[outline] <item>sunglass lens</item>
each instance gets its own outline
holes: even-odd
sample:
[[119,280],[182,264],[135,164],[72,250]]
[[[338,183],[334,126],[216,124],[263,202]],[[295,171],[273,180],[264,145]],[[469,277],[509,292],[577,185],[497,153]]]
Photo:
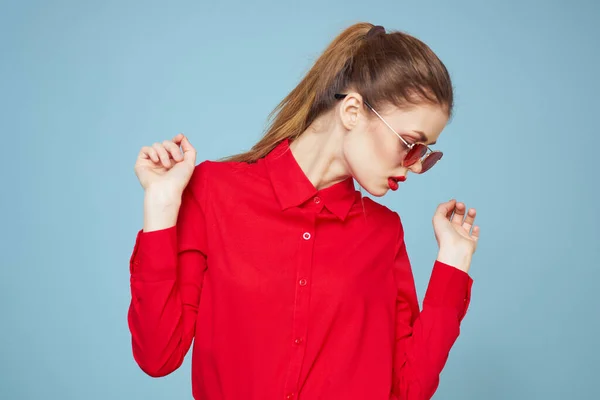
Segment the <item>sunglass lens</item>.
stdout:
[[443,153],[439,151],[436,151],[431,153],[423,160],[422,164],[421,173],[423,173],[431,168],[442,158],[443,154]]
[[412,165],[425,155],[427,151],[427,147],[425,145],[418,143],[420,144],[415,144],[409,151],[406,156],[403,162],[404,166],[408,167]]

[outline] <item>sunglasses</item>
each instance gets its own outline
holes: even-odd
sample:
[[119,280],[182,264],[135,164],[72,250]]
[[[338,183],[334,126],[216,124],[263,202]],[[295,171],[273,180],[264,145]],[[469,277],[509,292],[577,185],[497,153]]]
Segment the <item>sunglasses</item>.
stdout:
[[[422,174],[430,169],[442,158],[443,154],[441,151],[435,150],[431,150],[426,144],[419,142],[410,144],[388,124],[385,120],[369,103],[365,101],[365,104],[403,143],[407,147],[408,151],[402,162],[403,166],[410,167],[420,160],[421,162],[421,169],[419,174]],[[346,97],[346,94],[335,94],[335,99],[342,99]]]

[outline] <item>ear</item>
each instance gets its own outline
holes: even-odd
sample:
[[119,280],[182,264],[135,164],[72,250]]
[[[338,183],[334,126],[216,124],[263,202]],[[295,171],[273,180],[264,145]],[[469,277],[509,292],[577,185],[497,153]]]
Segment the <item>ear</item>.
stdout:
[[340,105],[340,115],[342,123],[347,130],[353,129],[358,123],[359,116],[364,106],[363,100],[362,96],[358,93],[354,92],[349,92],[342,101]]

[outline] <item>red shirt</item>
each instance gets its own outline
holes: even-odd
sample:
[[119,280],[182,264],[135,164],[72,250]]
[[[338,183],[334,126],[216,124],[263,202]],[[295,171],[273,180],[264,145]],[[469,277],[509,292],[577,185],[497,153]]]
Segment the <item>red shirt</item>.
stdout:
[[165,376],[179,367],[192,342],[192,387],[195,400],[350,400],[429,399],[437,389],[440,375],[469,304],[472,281],[467,273],[438,261],[434,263],[431,279],[420,311],[399,215],[356,191],[351,178],[319,191],[308,180],[284,141],[266,157],[253,164],[205,161],[197,166],[183,194],[177,226],[151,232],[139,231],[130,262],[132,300],[128,316],[134,358],[144,372],[153,377]]

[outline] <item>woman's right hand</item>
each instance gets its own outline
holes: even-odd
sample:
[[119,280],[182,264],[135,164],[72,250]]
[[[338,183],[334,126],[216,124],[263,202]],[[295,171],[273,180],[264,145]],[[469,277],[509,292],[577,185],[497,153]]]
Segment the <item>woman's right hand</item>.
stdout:
[[195,167],[196,157],[196,150],[181,132],[171,140],[166,140],[161,143],[155,143],[151,146],[143,146],[139,153],[134,168],[137,178],[147,194],[150,191],[158,193],[165,197],[171,196],[180,198],[191,177]]

